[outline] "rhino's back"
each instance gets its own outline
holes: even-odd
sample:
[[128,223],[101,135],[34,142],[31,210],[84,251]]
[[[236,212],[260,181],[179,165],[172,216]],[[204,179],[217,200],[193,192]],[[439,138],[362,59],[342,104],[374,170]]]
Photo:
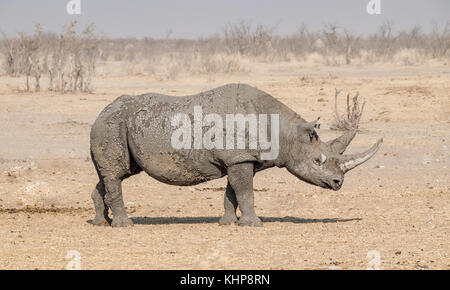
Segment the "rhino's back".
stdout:
[[144,145],[150,150],[167,150],[169,145],[174,128],[171,123],[174,116],[178,114],[185,114],[189,116],[192,123],[194,122],[194,108],[201,109],[202,118],[208,114],[219,114],[224,121],[227,114],[254,114],[269,113],[274,110],[279,112],[281,104],[272,97],[265,93],[248,85],[238,84],[230,84],[208,91],[193,95],[177,97],[151,93],[133,97],[127,96],[120,100],[122,102],[121,106],[128,131],[137,143]]

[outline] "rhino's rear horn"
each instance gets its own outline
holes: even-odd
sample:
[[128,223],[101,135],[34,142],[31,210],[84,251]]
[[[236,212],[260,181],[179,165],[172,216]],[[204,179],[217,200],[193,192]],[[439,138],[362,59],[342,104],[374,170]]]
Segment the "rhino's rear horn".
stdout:
[[328,145],[329,150],[335,153],[340,154],[344,153],[344,152],[357,133],[357,130],[350,130],[341,136],[335,139],[326,142],[327,147]]
[[350,155],[344,155],[340,156],[339,161],[339,165],[341,169],[344,173],[360,165],[368,160],[377,152],[381,145],[383,141],[383,139],[379,139],[376,144],[375,144],[370,148],[366,151],[362,153]]

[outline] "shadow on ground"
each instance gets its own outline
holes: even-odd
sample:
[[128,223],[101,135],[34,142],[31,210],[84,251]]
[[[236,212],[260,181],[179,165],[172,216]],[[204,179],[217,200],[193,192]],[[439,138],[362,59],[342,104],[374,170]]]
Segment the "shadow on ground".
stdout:
[[[199,224],[214,223],[218,223],[220,217],[133,217],[132,220],[134,224],[149,225],[172,224]],[[344,222],[359,221],[363,219],[359,218],[355,218],[343,219],[336,218],[314,219],[307,219],[287,216],[285,217],[260,217],[263,222],[272,222],[295,223],[335,223]]]

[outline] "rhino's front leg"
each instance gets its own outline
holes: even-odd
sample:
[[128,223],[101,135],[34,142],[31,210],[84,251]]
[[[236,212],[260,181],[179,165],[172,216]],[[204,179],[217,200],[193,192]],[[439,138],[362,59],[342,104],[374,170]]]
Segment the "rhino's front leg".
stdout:
[[236,214],[236,210],[238,206],[238,204],[235,193],[229,182],[228,181],[226,191],[224,195],[224,210],[225,208],[224,216],[219,220],[219,224],[222,225],[229,225],[234,223],[238,220]]
[[254,167],[253,163],[248,162],[246,163],[242,163],[230,166],[228,169],[228,180],[235,193],[239,208],[242,214],[238,221],[238,225],[259,226],[263,226],[261,221],[256,214],[254,210],[254,194],[253,187]]

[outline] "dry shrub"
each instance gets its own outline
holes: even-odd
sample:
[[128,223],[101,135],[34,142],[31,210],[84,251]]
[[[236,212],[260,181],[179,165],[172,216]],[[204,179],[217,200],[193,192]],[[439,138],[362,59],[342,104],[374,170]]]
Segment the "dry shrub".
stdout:
[[250,21],[242,20],[239,23],[229,24],[224,28],[223,35],[226,49],[229,53],[234,54],[257,56],[267,53],[272,46],[274,27],[269,27],[258,24],[255,28]]
[[410,49],[404,48],[406,49],[401,49],[394,54],[393,58],[394,62],[405,66],[414,65],[420,63],[424,58],[424,56],[418,50],[414,49]]
[[40,52],[42,48],[42,41],[41,37],[42,33],[42,28],[38,23],[35,27],[35,35],[29,35],[25,33],[18,33],[18,37],[13,39],[8,39],[7,35],[3,32],[3,38],[5,39],[4,44],[6,52],[6,60],[3,65],[7,74],[16,77],[22,75],[26,75],[26,91],[30,91],[30,84],[29,80],[32,75],[35,79],[35,90],[40,91],[40,83],[42,64]]
[[94,34],[95,26],[92,24],[87,26],[80,34],[75,31],[76,21],[64,28],[62,33],[58,35],[47,33],[43,33],[41,25],[36,24],[34,34],[18,33],[18,36],[14,38],[8,38],[3,32],[3,46],[7,56],[3,64],[5,72],[9,75],[17,77],[22,76],[26,76],[26,91],[30,91],[29,77],[33,76],[35,80],[35,91],[40,90],[40,80],[42,75],[48,75],[49,81],[49,90],[62,92],[79,90],[85,92],[90,92],[92,79],[95,73],[97,59],[99,55],[99,38]]
[[69,26],[65,27],[62,33],[55,39],[51,42],[50,50],[46,56],[45,60],[47,65],[49,76],[49,90],[64,92],[68,91],[75,92],[77,89],[83,92],[91,92],[91,87],[92,79],[95,74],[96,64],[99,54],[98,41],[94,33],[95,27],[93,24],[88,25],[79,35],[74,28],[78,22],[74,21]]
[[359,98],[359,94],[358,92],[353,96],[352,100],[352,104],[350,104],[350,93],[347,94],[346,113],[340,115],[338,111],[338,107],[337,102],[338,96],[342,90],[335,89],[335,111],[334,109],[335,117],[335,123],[331,127],[332,130],[359,130],[359,124],[363,111],[365,105],[365,101],[361,102]]
[[176,63],[173,63],[169,65],[166,75],[166,78],[169,80],[175,80],[177,79],[180,72],[180,64]]
[[222,73],[234,73],[241,72],[242,68],[240,64],[239,56],[235,55],[212,55],[201,58],[201,68],[196,71],[199,73],[205,73],[209,74]]

